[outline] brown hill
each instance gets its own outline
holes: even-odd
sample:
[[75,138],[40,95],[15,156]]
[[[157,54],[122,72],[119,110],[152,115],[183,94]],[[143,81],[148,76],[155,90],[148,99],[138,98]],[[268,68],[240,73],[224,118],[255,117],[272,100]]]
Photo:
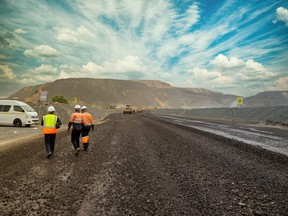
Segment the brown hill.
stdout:
[[12,95],[8,98],[13,98],[17,97],[19,100],[38,101],[39,99],[38,89],[42,89],[48,92],[47,99],[51,99],[55,95],[61,95],[68,99],[71,103],[76,97],[80,103],[91,105],[114,105],[121,106],[126,104],[139,105],[149,107],[159,106],[165,108],[190,108],[213,107],[230,107],[237,97],[234,95],[227,95],[203,89],[195,88],[177,88],[170,85],[170,84],[154,80],[144,80],[140,81],[126,80],[100,79],[82,78],[72,78],[68,79],[63,79],[48,83],[24,88]]
[[245,98],[244,101],[245,106],[248,107],[254,107],[273,106],[288,106],[288,91],[268,91],[266,92],[261,92],[253,96]]

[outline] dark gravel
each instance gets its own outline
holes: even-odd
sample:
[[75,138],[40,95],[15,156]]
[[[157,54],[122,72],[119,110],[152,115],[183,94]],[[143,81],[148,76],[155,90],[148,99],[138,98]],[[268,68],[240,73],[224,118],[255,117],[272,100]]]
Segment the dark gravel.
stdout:
[[203,132],[163,122],[147,114],[135,114],[131,115],[111,114],[106,122],[95,127],[95,131],[92,135],[92,143],[88,152],[81,152],[77,158],[74,154],[69,137],[65,131],[57,135],[56,153],[50,159],[46,158],[42,139],[35,140],[0,151],[1,174],[0,179],[0,209],[1,215],[232,215],[287,215],[288,209],[288,159],[282,156]]
[[188,109],[165,109],[153,110],[153,112],[158,113],[167,114],[178,115],[196,118],[207,119],[213,119],[233,121],[240,121],[261,122],[267,124],[286,126],[288,126],[288,106],[272,106],[270,107],[255,107],[231,108],[210,108]]

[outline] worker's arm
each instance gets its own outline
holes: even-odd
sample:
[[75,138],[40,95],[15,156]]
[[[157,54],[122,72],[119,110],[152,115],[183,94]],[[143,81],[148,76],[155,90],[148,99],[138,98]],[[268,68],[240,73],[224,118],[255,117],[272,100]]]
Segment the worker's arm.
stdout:
[[69,121],[68,126],[67,132],[69,132],[70,129],[73,123],[71,121],[70,123]]
[[41,126],[43,126],[44,123],[43,118],[42,116],[41,120],[41,124],[40,122]]
[[59,117],[57,117],[56,128],[59,129],[61,127],[62,123]]
[[90,119],[92,131],[94,131],[94,120],[92,116],[90,114]]
[[70,129],[73,123],[74,119],[74,114],[72,114],[69,120],[67,132],[69,132]]

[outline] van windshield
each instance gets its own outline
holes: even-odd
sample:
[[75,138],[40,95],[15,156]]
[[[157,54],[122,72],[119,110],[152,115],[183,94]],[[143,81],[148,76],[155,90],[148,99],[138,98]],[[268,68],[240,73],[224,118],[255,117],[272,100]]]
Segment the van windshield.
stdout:
[[35,112],[35,110],[31,107],[27,105],[22,105],[22,108],[27,112]]

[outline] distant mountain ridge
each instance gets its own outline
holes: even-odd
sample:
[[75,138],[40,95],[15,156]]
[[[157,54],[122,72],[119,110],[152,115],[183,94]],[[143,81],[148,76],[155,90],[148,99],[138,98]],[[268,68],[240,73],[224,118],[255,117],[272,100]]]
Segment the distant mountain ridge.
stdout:
[[[62,79],[52,82],[33,86],[25,87],[9,97],[10,99],[15,98],[24,101],[39,101],[39,89],[43,89],[48,92],[47,99],[51,99],[55,95],[61,95],[68,99],[71,103],[76,97],[79,103],[89,105],[109,105],[122,106],[126,104],[131,104],[135,106],[171,108],[188,108],[225,107],[231,107],[235,102],[237,95],[230,95],[199,88],[182,88],[174,87],[167,83],[156,80],[125,80],[103,79],[81,78],[71,78],[67,79]],[[264,92],[257,95],[250,97],[244,99],[244,106],[273,106],[273,102],[266,100]],[[270,99],[273,98],[273,101],[278,101],[277,105],[282,105],[278,103],[281,103],[284,105],[288,105],[288,100],[287,98],[288,92],[272,92],[268,94]]]
[[245,103],[247,107],[256,107],[263,106],[264,103],[266,107],[267,106],[288,106],[288,91],[268,91],[266,92],[261,92],[253,96],[245,98]]

